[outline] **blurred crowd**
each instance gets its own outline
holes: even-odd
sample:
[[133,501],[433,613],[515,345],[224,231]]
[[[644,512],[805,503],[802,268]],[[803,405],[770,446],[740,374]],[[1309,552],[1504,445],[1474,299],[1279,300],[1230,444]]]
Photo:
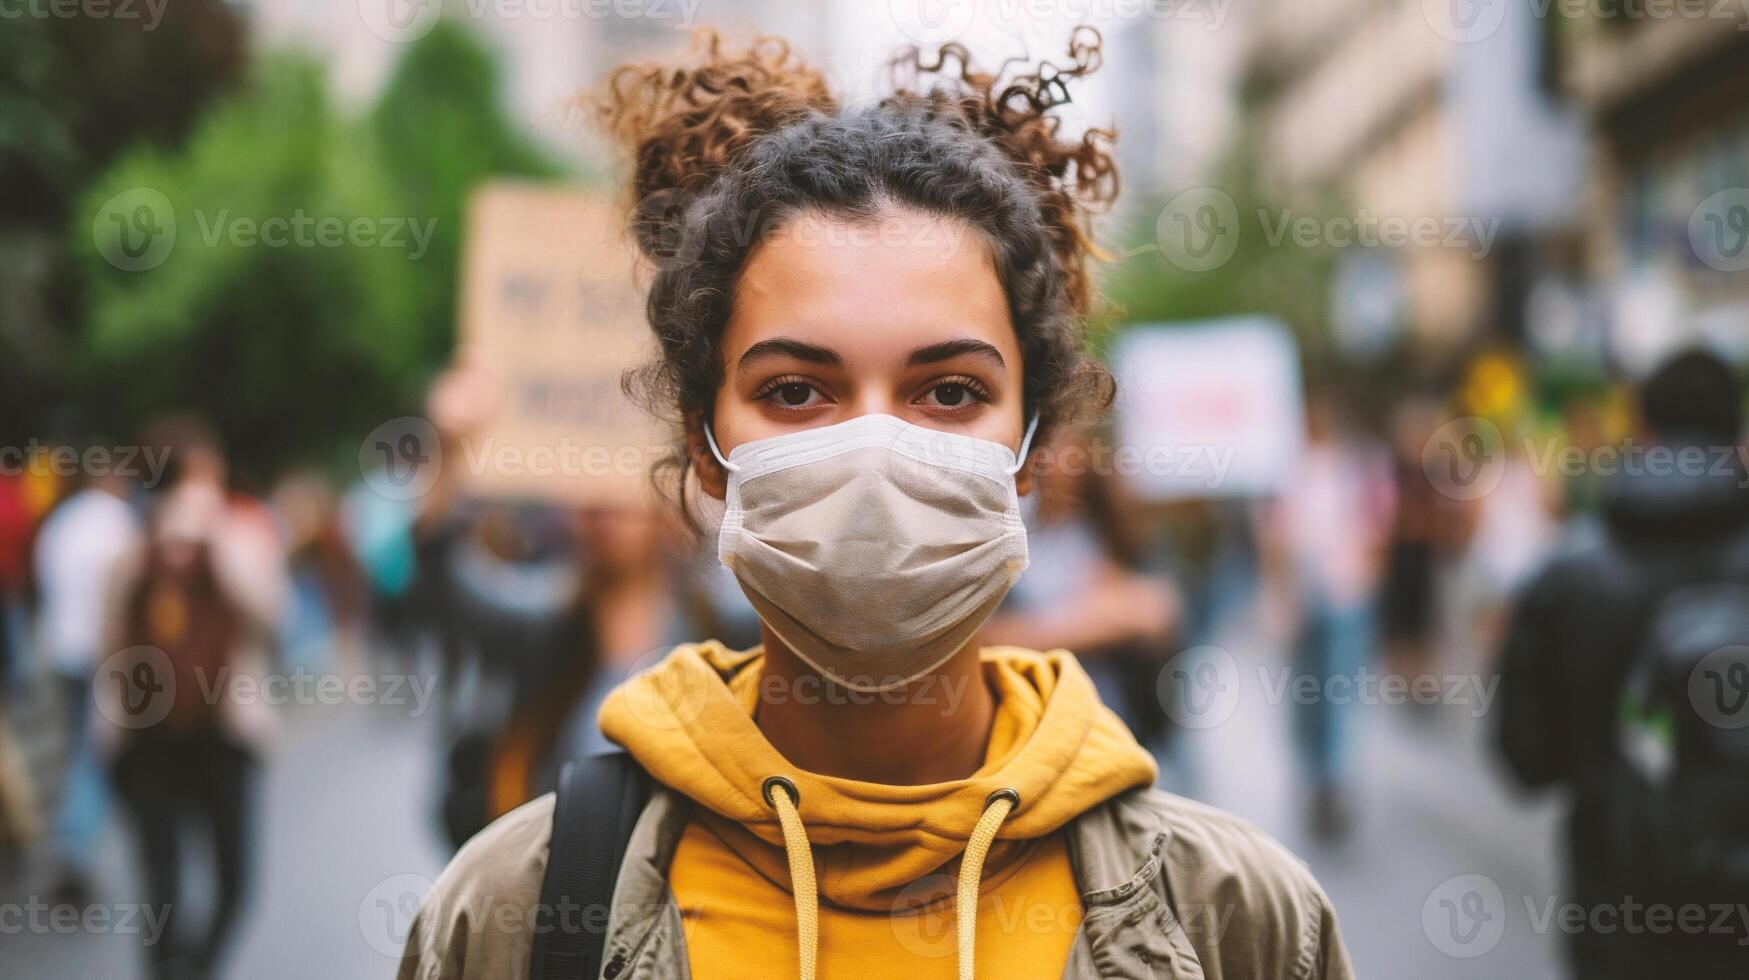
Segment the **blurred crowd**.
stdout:
[[[426,493],[404,500],[367,468],[347,484],[307,469],[255,488],[231,476],[220,441],[200,419],[172,417],[145,425],[140,448],[166,465],[147,480],[106,470],[68,479],[29,465],[0,478],[0,601],[6,697],[0,699],[0,841],[9,874],[38,881],[55,903],[82,907],[107,892],[92,858],[111,813],[129,823],[150,904],[172,911],[166,936],[148,952],[158,976],[206,976],[217,972],[249,891],[259,775],[277,725],[272,699],[252,695],[267,677],[397,678],[431,697],[442,765],[427,800],[380,800],[382,806],[422,807],[455,847],[494,818],[551,788],[563,761],[606,747],[593,718],[606,691],[680,642],[713,636],[736,648],[759,643],[759,622],[709,544],[681,520],[644,502],[582,508],[471,498],[455,472],[436,472]],[[1543,597],[1535,613],[1512,616],[1513,601],[1566,539],[1628,534],[1596,575],[1627,575],[1641,549],[1718,541],[1745,526],[1740,455],[1704,507],[1667,486],[1619,485],[1592,472],[1550,473],[1533,448],[1542,443],[1586,450],[1629,442],[1736,446],[1743,398],[1726,366],[1696,352],[1634,393],[1619,385],[1579,393],[1545,413],[1528,408],[1527,379],[1504,360],[1483,360],[1462,385],[1407,395],[1367,417],[1332,384],[1313,383],[1306,398],[1304,448],[1290,485],[1276,498],[1148,502],[1099,466],[1048,467],[1026,504],[1032,564],[983,636],[986,643],[1075,650],[1109,704],[1162,759],[1170,787],[1196,796],[1197,766],[1179,747],[1209,664],[1198,652],[1241,630],[1265,636],[1299,678],[1493,673],[1503,642],[1511,651],[1503,748],[1515,771],[1531,784],[1577,777],[1580,755],[1605,753],[1614,704],[1581,704],[1549,659],[1592,612]],[[1306,827],[1317,840],[1338,842],[1353,829],[1358,804],[1353,699],[1314,697],[1291,705]],[[1041,458],[1093,460],[1105,429],[1060,432]],[[217,896],[203,922],[184,921],[186,875],[210,867]],[[1596,862],[1620,844],[1592,836],[1576,853]],[[183,849],[198,842],[213,858],[190,864]],[[1711,384],[1711,416],[1689,410]],[[1624,607],[1653,587],[1621,585]],[[1433,700],[1411,699],[1404,711],[1428,712]]]

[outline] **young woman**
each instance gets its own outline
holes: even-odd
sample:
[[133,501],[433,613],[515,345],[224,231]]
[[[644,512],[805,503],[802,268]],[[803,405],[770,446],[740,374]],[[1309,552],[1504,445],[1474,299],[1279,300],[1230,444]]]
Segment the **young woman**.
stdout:
[[[1003,81],[971,70],[960,47],[902,58],[899,91],[875,105],[847,106],[777,41],[732,54],[711,39],[696,64],[623,67],[609,85],[602,113],[634,157],[640,245],[657,266],[647,307],[661,356],[649,379],[685,428],[681,478],[763,623],[764,644],[739,653],[712,642],[681,646],[607,698],[601,728],[651,774],[656,786],[625,851],[606,931],[605,978],[869,978],[1070,977],[1345,978],[1351,975],[1328,901],[1300,862],[1251,826],[1152,789],[1155,764],[1098,698],[1072,653],[982,646],[976,634],[1028,560],[1017,497],[1030,491],[1029,447],[1043,431],[1110,400],[1110,378],[1082,354],[1080,332],[1091,303],[1085,209],[1110,202],[1117,183],[1103,132],[1065,141],[1051,112],[1099,61],[1098,37],[1086,31],[1072,40],[1070,64]],[[506,815],[458,854],[414,922],[402,978],[526,977],[555,804],[548,796]]]

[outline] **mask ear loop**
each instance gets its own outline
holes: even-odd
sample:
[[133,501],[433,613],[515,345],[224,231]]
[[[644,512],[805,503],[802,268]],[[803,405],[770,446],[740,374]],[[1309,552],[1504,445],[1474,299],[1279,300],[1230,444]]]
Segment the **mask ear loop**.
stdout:
[[1017,462],[1011,467],[1005,470],[1005,475],[1014,476],[1024,467],[1034,435],[1039,424],[1040,416],[1035,412],[1026,429],[1017,456]]
[[708,420],[702,427],[709,447],[716,460],[729,472],[736,472],[740,470],[740,466],[729,461],[720,450],[715,440]]

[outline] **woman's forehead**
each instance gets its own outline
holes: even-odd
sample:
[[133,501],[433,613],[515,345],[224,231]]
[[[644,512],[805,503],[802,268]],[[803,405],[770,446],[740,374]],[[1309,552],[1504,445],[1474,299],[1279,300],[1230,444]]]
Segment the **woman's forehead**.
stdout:
[[905,211],[893,211],[864,221],[814,214],[799,215],[769,236],[749,259],[736,286],[735,301],[724,346],[731,363],[752,345],[775,335],[794,337],[837,351],[841,358],[906,356],[919,347],[957,338],[973,338],[989,343],[1018,363],[1018,346],[1009,317],[1007,301],[988,248],[980,235],[959,221]]

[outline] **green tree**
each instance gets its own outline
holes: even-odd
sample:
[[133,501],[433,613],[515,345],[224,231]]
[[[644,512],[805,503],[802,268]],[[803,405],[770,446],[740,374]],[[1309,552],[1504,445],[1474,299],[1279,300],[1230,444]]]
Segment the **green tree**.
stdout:
[[[470,190],[484,179],[499,176],[550,178],[561,174],[561,167],[512,126],[504,111],[499,65],[487,48],[462,25],[446,18],[409,50],[396,67],[368,120],[380,159],[405,213],[431,217],[436,223],[427,264],[430,269],[459,270],[465,227],[463,210]],[[453,348],[458,280],[449,274],[421,276],[415,284],[415,314],[424,325],[422,354],[435,362],[447,356]]]
[[[425,257],[386,239],[411,240],[406,230],[396,235],[394,198],[357,127],[332,110],[320,68],[304,58],[278,55],[260,65],[246,90],[205,117],[180,152],[145,146],[127,154],[86,193],[71,230],[81,249],[87,302],[84,392],[101,401],[115,429],[154,411],[190,408],[215,422],[244,473],[265,475],[284,462],[320,455],[350,434],[355,441],[409,396],[424,366],[414,297]],[[163,249],[170,227],[175,239],[162,254],[139,250],[147,244]]]
[[135,4],[110,8],[104,16],[71,16],[39,6],[1,0],[7,9],[0,27],[0,444],[17,444],[31,437],[46,435],[50,416],[66,417],[57,407],[79,397],[71,386],[80,308],[71,240],[65,233],[71,212],[86,187],[123,149],[142,141],[168,148],[178,146],[205,107],[230,87],[244,65],[246,46],[241,18],[226,0],[180,0],[173,4]]
[[[348,118],[333,108],[319,64],[289,53],[264,60],[238,94],[203,117],[181,150],[145,145],[127,153],[83,196],[70,230],[80,251],[85,301],[81,389],[116,432],[153,411],[194,410],[215,422],[244,473],[267,476],[288,464],[345,458],[377,423],[418,408],[425,381],[448,359],[453,343],[463,204],[473,185],[495,175],[551,176],[561,169],[517,132],[500,105],[497,64],[463,26],[445,22],[408,49],[375,107],[361,118]],[[171,226],[175,242],[160,254],[150,251]]]

